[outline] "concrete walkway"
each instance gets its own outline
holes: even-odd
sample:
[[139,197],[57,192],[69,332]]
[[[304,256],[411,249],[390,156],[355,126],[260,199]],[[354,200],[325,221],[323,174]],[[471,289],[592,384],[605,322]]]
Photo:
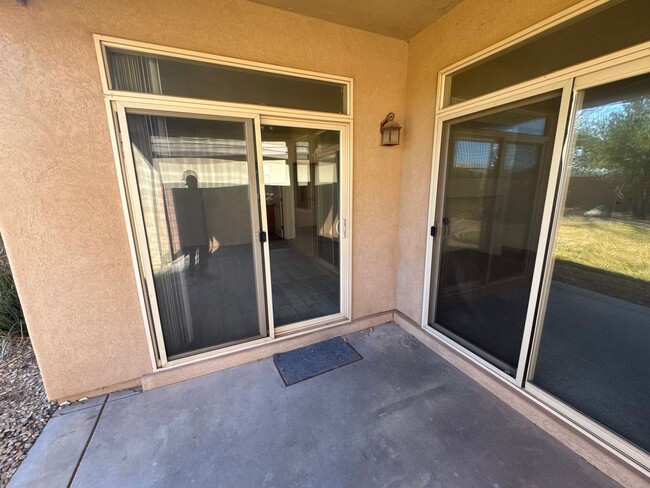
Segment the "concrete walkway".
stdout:
[[51,420],[9,486],[13,488],[35,487],[279,487],[443,487],[447,488],[498,487],[611,487],[620,486],[393,324],[349,335],[348,340],[365,359],[286,388],[270,358],[144,393],[123,392],[69,407]]

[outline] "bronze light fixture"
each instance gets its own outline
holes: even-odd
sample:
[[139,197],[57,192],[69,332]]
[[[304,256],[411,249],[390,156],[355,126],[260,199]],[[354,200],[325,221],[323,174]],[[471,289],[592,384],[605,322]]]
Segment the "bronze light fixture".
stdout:
[[398,123],[394,121],[395,114],[391,111],[380,124],[381,140],[381,146],[391,146],[400,144],[400,137],[401,127]]

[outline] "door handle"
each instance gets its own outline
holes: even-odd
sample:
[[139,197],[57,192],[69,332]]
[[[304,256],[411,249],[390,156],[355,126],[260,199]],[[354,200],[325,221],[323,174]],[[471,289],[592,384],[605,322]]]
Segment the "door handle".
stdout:
[[443,227],[443,233],[441,237],[443,240],[447,238],[450,232],[450,226],[449,228],[450,220],[446,217],[442,219]]
[[335,225],[335,229],[337,233],[337,234],[340,238],[341,236],[345,237],[345,220],[343,219],[338,219]]

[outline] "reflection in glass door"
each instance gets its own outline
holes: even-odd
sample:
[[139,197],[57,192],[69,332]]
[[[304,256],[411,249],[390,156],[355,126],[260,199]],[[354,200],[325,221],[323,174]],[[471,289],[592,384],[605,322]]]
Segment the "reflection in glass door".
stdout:
[[126,126],[125,143],[126,167],[132,202],[139,202],[139,211],[133,210],[140,229],[142,261],[148,278],[149,296],[158,335],[162,334],[165,358],[174,359],[192,353],[226,346],[268,335],[265,313],[261,246],[259,242],[260,223],[253,138],[253,119],[204,118],[139,111],[121,111],[121,125]]
[[269,245],[274,326],[281,326],[341,314],[341,260],[339,246],[345,224],[340,215],[340,152],[341,132],[337,130],[326,130],[263,124],[261,128],[265,178],[267,219],[270,233],[275,226]]
[[545,284],[545,297],[540,307],[538,351],[529,375],[531,382],[611,430],[650,453],[650,98],[650,74],[585,89],[577,94],[571,154],[561,195],[550,266]]
[[555,92],[487,112],[446,122],[444,128],[447,140],[446,160],[441,170],[437,224],[437,235],[434,261],[428,321],[430,325],[509,374],[514,375],[518,363],[526,321],[538,244],[561,100],[561,92]]
[[[317,255],[322,264],[328,267],[336,273],[340,270],[339,255],[340,244],[339,242],[341,222],[339,212],[339,153],[338,134],[330,131],[319,136],[320,140],[314,158],[314,170],[315,176],[314,180],[316,196]],[[332,140],[327,143],[325,136],[329,136]]]

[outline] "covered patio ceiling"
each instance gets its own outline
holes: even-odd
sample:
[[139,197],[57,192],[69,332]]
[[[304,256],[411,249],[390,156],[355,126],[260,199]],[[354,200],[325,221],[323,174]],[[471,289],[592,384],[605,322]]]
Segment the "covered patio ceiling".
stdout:
[[463,1],[461,0],[375,0],[371,1],[355,0],[329,0],[325,2],[318,0],[250,0],[256,3],[262,4],[319,19],[399,39],[407,40]]

